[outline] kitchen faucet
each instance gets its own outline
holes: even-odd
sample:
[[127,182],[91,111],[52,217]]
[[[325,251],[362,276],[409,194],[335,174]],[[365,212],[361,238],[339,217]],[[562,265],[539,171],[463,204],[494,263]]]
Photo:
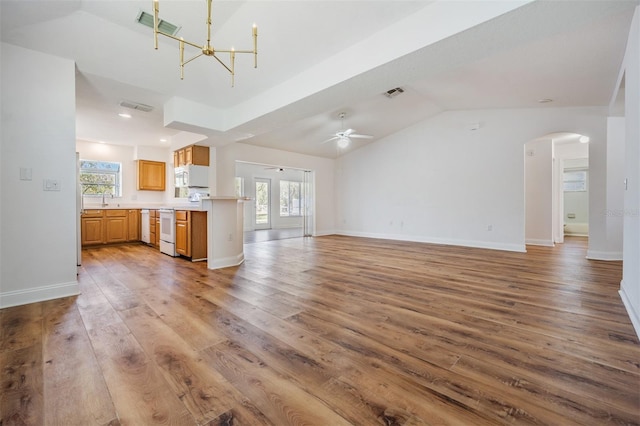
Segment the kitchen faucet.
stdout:
[[[103,190],[102,197],[102,202],[101,206],[104,207],[108,206],[108,203],[106,203],[105,198],[105,193]],[[113,199],[113,194],[109,194],[112,199]]]

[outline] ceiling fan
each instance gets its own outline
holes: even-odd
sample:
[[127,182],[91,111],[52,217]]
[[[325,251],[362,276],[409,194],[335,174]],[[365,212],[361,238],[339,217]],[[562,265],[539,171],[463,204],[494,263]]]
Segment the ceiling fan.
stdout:
[[[356,134],[354,129],[350,129],[343,130],[337,132],[330,138],[321,143],[326,143],[332,141],[337,140],[337,144],[339,148],[345,148],[351,143],[351,139],[354,138],[370,139],[374,137],[370,135],[360,134]],[[341,119],[342,123],[341,129],[342,128],[344,129],[344,119],[346,116],[346,112],[342,112],[337,116]]]

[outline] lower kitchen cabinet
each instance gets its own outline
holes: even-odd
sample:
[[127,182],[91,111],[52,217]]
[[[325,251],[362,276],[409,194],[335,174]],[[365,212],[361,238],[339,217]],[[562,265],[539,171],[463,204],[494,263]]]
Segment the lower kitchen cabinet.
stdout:
[[176,223],[175,242],[176,252],[181,255],[196,260],[203,260],[207,258],[207,222],[206,218],[207,212],[197,211],[186,211],[180,210],[176,212]]
[[104,240],[104,229],[103,210],[86,210],[82,215],[81,224],[81,243],[83,246],[88,245],[102,244]]
[[139,241],[141,238],[141,213],[140,209],[129,209],[127,215],[128,224],[127,241]]
[[118,210],[105,210],[105,244],[126,242],[128,239],[128,235],[127,210],[116,209]]
[[140,209],[86,209],[81,216],[81,242],[82,246],[87,246],[103,244],[119,243],[131,241],[138,241],[140,238]]

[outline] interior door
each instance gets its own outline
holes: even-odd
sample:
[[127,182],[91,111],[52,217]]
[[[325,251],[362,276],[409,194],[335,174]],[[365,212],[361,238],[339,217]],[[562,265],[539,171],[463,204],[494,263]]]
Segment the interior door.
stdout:
[[270,179],[256,178],[255,183],[255,229],[270,229],[271,227],[270,202],[271,194],[270,195],[271,187]]

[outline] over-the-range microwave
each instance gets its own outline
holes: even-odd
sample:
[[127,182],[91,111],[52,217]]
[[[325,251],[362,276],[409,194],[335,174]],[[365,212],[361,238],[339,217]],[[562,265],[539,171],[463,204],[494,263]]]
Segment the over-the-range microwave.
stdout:
[[175,188],[205,188],[209,187],[208,181],[209,167],[196,165],[188,165],[175,168]]

